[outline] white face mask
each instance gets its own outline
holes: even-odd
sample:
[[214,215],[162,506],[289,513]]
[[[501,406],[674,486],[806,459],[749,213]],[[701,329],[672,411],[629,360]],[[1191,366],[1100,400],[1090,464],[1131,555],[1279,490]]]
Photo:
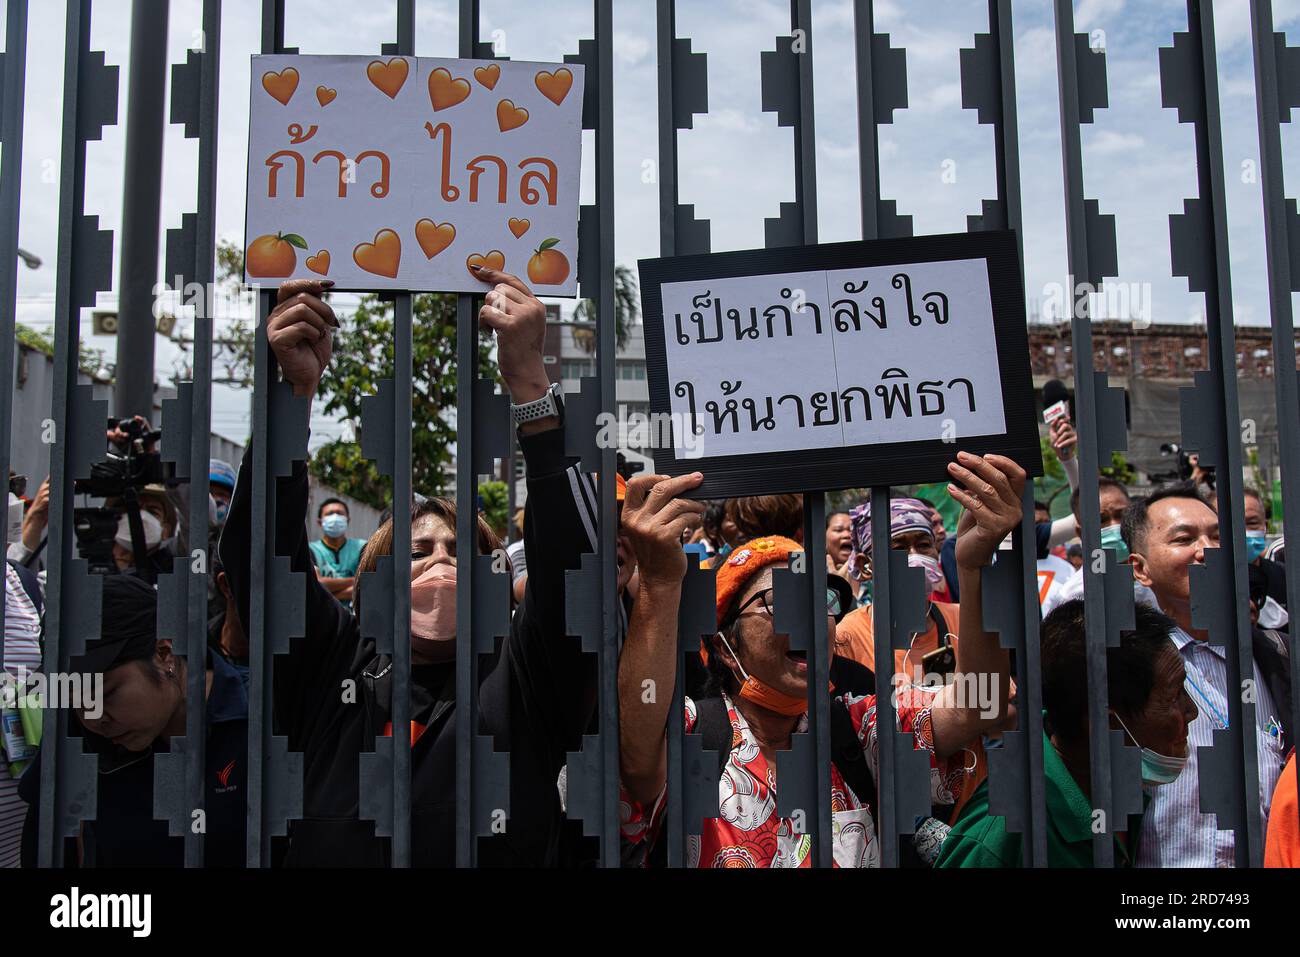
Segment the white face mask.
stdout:
[[927,556],[914,553],[908,553],[908,566],[914,568],[921,568],[925,573],[927,585],[931,591],[939,590],[944,582],[942,567],[938,559],[931,556]]
[[[161,523],[153,514],[142,510],[140,514],[143,527],[146,548],[147,552],[152,552],[161,544],[163,528]],[[128,550],[133,548],[128,516],[124,514],[120,517],[115,538],[117,544]]]

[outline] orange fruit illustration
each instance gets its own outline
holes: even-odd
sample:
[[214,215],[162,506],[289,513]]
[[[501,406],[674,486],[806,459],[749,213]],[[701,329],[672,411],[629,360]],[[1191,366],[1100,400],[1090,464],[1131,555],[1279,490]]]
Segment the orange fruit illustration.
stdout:
[[358,267],[368,272],[390,278],[396,278],[400,262],[401,248],[400,238],[394,230],[385,228],[376,232],[373,242],[357,244],[353,252],[353,258]]
[[498,250],[492,250],[485,254],[471,254],[466,261],[467,269],[474,278],[478,278],[470,267],[475,265],[500,271],[504,271],[505,263],[504,254]]
[[336,89],[326,87],[322,85],[316,88],[316,96],[320,105],[323,107],[332,102],[336,97],[337,93]]
[[490,90],[494,88],[500,77],[500,68],[499,64],[492,64],[487,66],[475,68],[474,73],[475,78],[485,87]]
[[262,84],[264,88],[271,96],[282,104],[287,105],[295,92],[299,81],[298,71],[292,67],[287,67],[278,73],[272,72],[263,73]]
[[255,238],[248,246],[245,257],[245,266],[248,277],[282,278],[290,276],[296,268],[296,258],[295,247],[304,250],[308,249],[306,241],[297,234],[280,232],[274,235],[267,234]]
[[330,264],[330,254],[328,250],[320,250],[317,254],[306,259],[305,264],[308,269],[321,275],[327,275]]
[[426,257],[430,259],[444,250],[453,242],[456,234],[455,226],[450,222],[439,224],[428,218],[422,218],[415,224],[415,231],[417,240]]
[[449,70],[440,67],[429,73],[428,86],[430,101],[435,112],[457,105],[470,95],[471,89],[469,82],[462,78],[453,79]]
[[525,218],[515,218],[513,217],[508,220],[508,227],[510,231],[516,238],[520,238],[529,230],[531,223],[529,219]]
[[561,285],[567,278],[570,271],[570,265],[566,256],[554,248],[561,241],[556,238],[548,238],[541,243],[527,263],[527,273],[531,282],[538,285]]
[[390,98],[395,98],[407,79],[409,66],[406,60],[399,57],[391,58],[386,64],[380,60],[371,61],[367,67],[367,75],[373,85]]
[[574,77],[571,71],[566,68],[561,68],[553,72],[540,71],[535,77],[535,84],[542,94],[557,105],[561,105],[571,89]]
[[527,110],[521,107],[517,107],[511,99],[503,99],[497,105],[496,114],[500,131],[505,132],[519,127],[525,124],[529,118],[529,114]]

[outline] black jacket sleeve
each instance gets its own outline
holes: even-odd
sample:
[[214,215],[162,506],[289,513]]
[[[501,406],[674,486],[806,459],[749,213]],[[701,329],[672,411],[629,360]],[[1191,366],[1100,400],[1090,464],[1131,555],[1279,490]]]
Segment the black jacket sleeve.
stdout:
[[[310,560],[305,519],[308,506],[308,483],[305,463],[295,462],[292,475],[269,486],[275,490],[274,514],[275,556],[289,556],[292,571],[303,573],[305,580],[305,620],[300,641],[291,641],[290,655],[277,657],[274,667],[274,707],[279,732],[289,735],[292,748],[301,749],[302,735],[342,703],[342,681],[352,675],[357,665],[361,641],[356,621],[317,580]],[[251,596],[252,501],[253,462],[251,449],[244,454],[218,551],[247,634],[250,618]]]
[[553,783],[565,759],[565,751],[579,747],[581,734],[587,730],[595,702],[596,656],[583,653],[579,638],[568,636],[566,624],[566,571],[580,568],[582,555],[596,550],[597,493],[591,476],[569,465],[564,453],[564,430],[553,429],[519,438],[526,462],[528,495],[525,516],[525,548],[528,576],[523,602],[515,613],[499,664],[481,687],[481,715],[490,732],[508,735],[513,776],[519,773],[515,762],[538,760],[538,766],[530,770]]

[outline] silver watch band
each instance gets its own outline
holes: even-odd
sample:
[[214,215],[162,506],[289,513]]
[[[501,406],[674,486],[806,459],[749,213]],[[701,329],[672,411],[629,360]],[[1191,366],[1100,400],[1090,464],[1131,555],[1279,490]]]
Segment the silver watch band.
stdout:
[[516,427],[531,421],[535,421],[560,414],[560,409],[555,397],[559,392],[559,385],[552,383],[544,395],[537,400],[519,405],[511,405],[511,411],[514,423]]

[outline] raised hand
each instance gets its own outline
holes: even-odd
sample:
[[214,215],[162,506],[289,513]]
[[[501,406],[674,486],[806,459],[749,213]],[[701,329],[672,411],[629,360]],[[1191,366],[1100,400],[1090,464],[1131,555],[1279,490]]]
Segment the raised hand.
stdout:
[[1026,480],[1026,472],[1011,459],[995,454],[980,456],[962,451],[957,454],[957,461],[948,464],[948,471],[955,483],[948,486],[949,495],[964,509],[958,524],[956,558],[958,565],[967,568],[980,568],[990,562],[999,545],[1022,520],[1022,497]]
[[279,286],[276,306],[269,315],[266,328],[267,338],[285,379],[292,384],[295,395],[313,397],[332,355],[332,332],[340,326],[331,307],[321,298],[324,292],[333,285],[333,281],[302,279],[287,281]]
[[480,325],[495,332],[498,346],[498,365],[513,402],[518,405],[541,398],[549,386],[543,359],[546,325],[545,307],[533,294],[530,288],[516,276],[486,267],[474,267],[474,274],[483,282],[493,284],[479,313]]
[[681,537],[684,530],[701,520],[706,503],[675,497],[700,486],[704,476],[697,472],[673,478],[660,475],[639,475],[628,481],[621,519],[621,530],[636,558],[643,588],[663,584],[680,584],[687,570],[686,554],[681,545]]
[[1050,439],[1053,448],[1056,452],[1059,460],[1063,462],[1071,460],[1074,456],[1077,446],[1077,434],[1071,422],[1066,417],[1060,417],[1053,421],[1050,427]]

